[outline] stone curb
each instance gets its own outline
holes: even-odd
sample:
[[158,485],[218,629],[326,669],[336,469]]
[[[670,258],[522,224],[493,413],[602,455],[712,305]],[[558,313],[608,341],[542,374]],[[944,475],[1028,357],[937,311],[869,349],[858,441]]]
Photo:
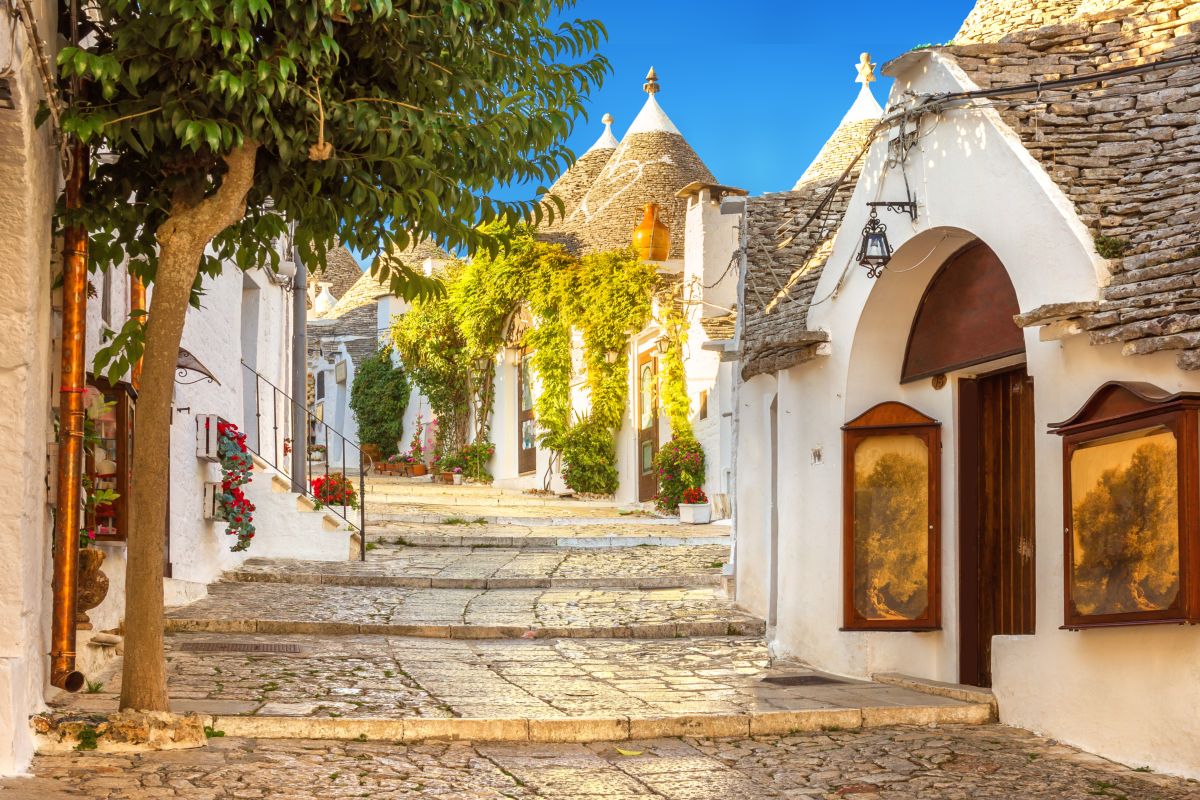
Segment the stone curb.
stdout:
[[891,672],[887,673],[877,673],[871,676],[872,680],[878,683],[886,684],[926,694],[977,704],[989,704],[994,710],[998,710],[998,704],[995,695],[990,689],[962,684],[956,684],[920,678],[899,673]]
[[510,537],[498,536],[471,536],[405,535],[374,530],[369,532],[369,540],[375,541],[393,539],[398,536],[410,547],[473,547],[549,549],[594,549],[648,546],[677,547],[712,545],[730,545],[730,537],[726,535],[678,537],[664,536],[555,537],[549,536]]
[[765,622],[753,619],[723,620],[707,622],[655,623],[618,626],[576,627],[542,627],[470,625],[415,625],[241,619],[167,618],[164,628],[167,633],[198,632],[207,633],[337,635],[381,635],[420,638],[463,639],[540,639],[563,638],[664,639],[696,637],[753,636],[765,634]]
[[684,737],[739,737],[788,734],[881,727],[899,725],[984,724],[996,721],[993,711],[988,704],[969,704],[960,706],[839,708],[647,717],[606,717],[527,719],[414,718],[399,719],[310,718],[249,716],[216,716],[212,726],[232,737],[283,739],[320,739],[409,742],[436,740],[493,742],[574,743]]
[[226,574],[227,581],[250,583],[274,583],[374,587],[467,589],[485,590],[496,589],[582,589],[589,588],[634,589],[703,588],[721,586],[722,576],[719,572],[699,574],[666,576],[564,578],[552,577],[464,578],[433,578],[379,575],[342,575],[311,573],[264,573],[248,571],[237,571]]
[[[681,522],[676,518],[644,517],[598,517],[528,517],[501,515],[480,515],[472,517],[470,521],[483,520],[485,524],[498,525],[520,525],[532,527],[607,525],[635,525],[678,526]],[[384,522],[396,522],[443,525],[445,520],[454,517],[444,514],[400,513],[391,513],[373,511],[366,516],[368,524]]]

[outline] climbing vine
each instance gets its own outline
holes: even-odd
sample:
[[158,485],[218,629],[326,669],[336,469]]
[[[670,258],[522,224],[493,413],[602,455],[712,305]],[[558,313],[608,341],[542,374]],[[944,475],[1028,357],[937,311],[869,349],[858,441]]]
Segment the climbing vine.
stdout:
[[[439,421],[438,455],[452,455],[466,448],[468,421],[475,419],[475,438],[486,437],[492,414],[494,356],[506,344],[529,348],[540,387],[535,408],[542,447],[562,457],[564,478],[575,491],[609,493],[616,489],[615,437],[626,409],[629,336],[642,328],[652,317],[652,299],[661,282],[653,267],[638,260],[631,249],[576,257],[560,245],[537,240],[526,227],[499,231],[508,246],[496,254],[453,266],[445,277],[447,291],[441,299],[419,302],[393,325],[392,339],[414,382],[428,398]],[[572,419],[573,344],[577,335],[581,341],[591,411]],[[533,322],[517,342],[506,341],[508,325],[524,304]],[[443,417],[450,420],[454,437],[443,440]]]
[[684,361],[684,350],[687,340],[687,322],[682,283],[660,292],[658,300],[659,308],[658,323],[663,332],[666,343],[666,350],[660,362],[662,375],[661,388],[662,405],[670,423],[673,438],[692,438],[694,434],[690,419],[690,405]]

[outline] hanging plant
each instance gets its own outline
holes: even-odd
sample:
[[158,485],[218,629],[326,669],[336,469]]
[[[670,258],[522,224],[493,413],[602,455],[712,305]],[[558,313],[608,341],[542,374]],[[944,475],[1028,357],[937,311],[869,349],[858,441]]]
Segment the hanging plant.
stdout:
[[234,552],[247,550],[254,536],[253,513],[256,507],[245,496],[241,487],[252,481],[253,462],[245,442],[245,434],[239,431],[236,424],[221,420],[218,424],[218,455],[222,472],[221,491],[217,498],[217,516],[226,522],[226,534],[236,536],[237,542],[229,548]]

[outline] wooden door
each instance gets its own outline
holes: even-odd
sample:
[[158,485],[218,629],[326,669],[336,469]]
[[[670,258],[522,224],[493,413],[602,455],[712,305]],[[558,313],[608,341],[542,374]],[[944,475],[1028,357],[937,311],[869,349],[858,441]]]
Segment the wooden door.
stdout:
[[532,355],[526,351],[522,351],[518,363],[518,392],[517,415],[518,447],[518,473],[523,474],[536,472],[537,449],[533,389],[531,375],[531,363]]
[[994,635],[1032,635],[1035,631],[1035,587],[1034,412],[1032,380],[1023,367],[960,382],[960,542],[960,683],[991,686],[991,640]]
[[652,350],[639,355],[637,368],[638,374],[637,384],[638,406],[637,456],[639,481],[638,486],[638,501],[643,502],[651,501],[657,496],[659,487],[654,465],[654,458],[658,451],[659,441],[659,411],[658,370],[657,360]]

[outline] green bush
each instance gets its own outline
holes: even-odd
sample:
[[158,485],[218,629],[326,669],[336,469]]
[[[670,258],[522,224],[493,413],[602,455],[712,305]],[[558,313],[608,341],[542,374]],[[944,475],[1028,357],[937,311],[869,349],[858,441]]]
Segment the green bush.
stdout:
[[402,433],[403,418],[410,394],[410,385],[403,369],[392,365],[390,349],[384,349],[364,361],[358,366],[351,389],[350,406],[357,418],[359,439],[361,443],[378,445],[384,458],[396,453]]
[[570,428],[563,438],[563,478],[568,487],[577,492],[600,494],[614,494],[618,486],[618,475],[616,465],[615,443],[611,431],[604,425],[586,416]]
[[685,492],[690,489],[702,487],[705,475],[705,454],[700,444],[695,438],[688,436],[678,436],[661,448],[655,458],[654,465],[658,475],[660,489],[655,501],[659,508],[666,511],[676,510]]

